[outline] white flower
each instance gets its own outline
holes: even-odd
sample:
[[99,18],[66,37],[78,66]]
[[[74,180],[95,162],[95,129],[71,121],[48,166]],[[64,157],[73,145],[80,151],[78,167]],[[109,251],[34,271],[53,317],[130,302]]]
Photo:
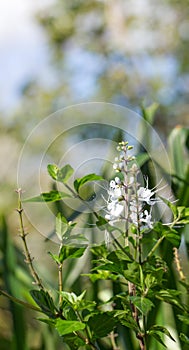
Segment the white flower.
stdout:
[[154,194],[156,192],[154,192],[149,189],[144,187],[140,187],[137,192],[138,200],[142,202],[146,202],[147,204],[151,205],[155,204],[156,200],[151,198]]
[[[148,228],[153,228],[153,222],[150,220],[152,219],[151,210],[150,210],[149,214],[147,210],[142,211],[142,206],[139,202],[137,205],[136,201],[132,201],[130,207],[130,218],[132,223],[136,225],[141,225],[145,224]],[[138,205],[138,209],[137,207]]]
[[124,206],[115,201],[108,203],[107,209],[109,213],[105,215],[105,218],[110,221],[118,220],[124,208]]
[[121,179],[120,181],[119,177],[115,177],[115,183],[117,184],[121,184]]
[[118,179],[119,179],[118,177],[114,180],[116,181],[112,180],[110,182],[110,187],[108,191],[109,196],[109,200],[111,201],[115,201],[119,199],[121,199],[122,195],[123,195],[123,191],[121,186],[117,184],[118,182],[117,178]]
[[107,208],[111,215],[115,217],[119,217],[122,212],[124,207],[122,206],[124,205],[117,203],[119,202],[113,201],[109,203],[107,207]]
[[122,200],[123,194],[123,190],[122,188],[120,179],[117,177],[115,179],[110,181],[110,186],[108,192],[109,197],[107,203],[107,213],[105,216],[106,219],[113,222],[119,220],[119,219],[124,208],[124,205],[119,202]]

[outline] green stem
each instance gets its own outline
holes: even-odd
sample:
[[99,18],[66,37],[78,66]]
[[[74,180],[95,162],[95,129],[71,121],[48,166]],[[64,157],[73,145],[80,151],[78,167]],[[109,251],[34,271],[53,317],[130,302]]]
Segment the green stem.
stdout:
[[[63,264],[61,261],[58,265],[58,280],[59,296],[59,307],[61,308],[63,300],[62,292],[63,290]],[[59,256],[60,258],[60,254],[62,247],[62,242],[59,249]]]
[[[85,329],[86,335],[86,337],[82,337],[82,338],[85,342],[86,344],[90,345],[91,349],[96,350],[98,350],[98,347],[97,347],[92,343],[90,339],[91,337],[89,333],[87,326]],[[80,311],[75,310],[77,311],[75,311],[78,318],[80,322],[83,322],[82,318],[79,312]],[[78,337],[79,335],[81,339],[81,334],[79,333],[78,332]]]
[[61,307],[63,301],[63,297],[61,292],[63,291],[63,280],[62,273],[63,265],[62,263],[58,265],[58,277],[59,293],[59,306]]
[[64,184],[67,189],[73,194],[75,198],[78,198],[81,202],[85,204],[87,208],[88,207],[91,211],[93,211],[93,213],[96,217],[97,218],[98,218],[98,214],[94,211],[93,210],[91,206],[90,205],[90,204],[83,199],[82,198],[79,194],[74,191],[68,184]]
[[146,259],[150,258],[153,254],[155,251],[159,246],[164,239],[166,237],[163,236],[159,238],[159,239],[151,250],[148,254]]
[[15,303],[19,304],[27,308],[40,312],[41,312],[43,311],[39,308],[33,305],[23,301],[17,298],[12,296],[6,292],[2,290],[0,290],[0,295],[2,295],[6,297],[10,300],[14,302]]
[[23,242],[24,250],[24,252],[26,260],[25,260],[29,267],[30,272],[33,278],[36,285],[38,285],[39,288],[44,290],[44,287],[33,265],[33,259],[32,259],[27,245],[26,238],[27,234],[25,231],[23,221],[23,210],[21,200],[22,189],[19,189],[15,191],[18,193],[18,206],[17,211],[19,215],[20,227],[20,236]]

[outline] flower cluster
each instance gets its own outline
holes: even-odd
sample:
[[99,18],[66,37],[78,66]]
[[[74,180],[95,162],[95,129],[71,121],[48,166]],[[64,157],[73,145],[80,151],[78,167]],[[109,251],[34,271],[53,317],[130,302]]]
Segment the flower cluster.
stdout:
[[[146,181],[146,187],[141,186],[137,181],[137,177],[139,170],[136,164],[134,162],[135,158],[127,153],[134,147],[130,146],[129,147],[127,142],[121,142],[118,146],[118,151],[120,152],[120,156],[115,158],[115,162],[113,165],[114,169],[121,174],[120,177],[115,177],[115,179],[110,181],[108,192],[108,197],[105,217],[112,225],[116,222],[122,220],[127,221],[139,227],[146,227],[151,229],[153,227],[152,214],[152,208],[155,203],[157,203],[157,199],[153,197],[157,191],[153,189],[151,191],[148,187],[148,181]],[[121,177],[124,180],[120,180]]]
[[108,214],[106,214],[105,218],[110,221],[113,222],[118,220],[121,216],[124,209],[124,205],[121,203],[123,199],[123,188],[120,180],[117,176],[115,179],[110,181],[110,186],[108,192],[109,198],[108,196],[107,207]]

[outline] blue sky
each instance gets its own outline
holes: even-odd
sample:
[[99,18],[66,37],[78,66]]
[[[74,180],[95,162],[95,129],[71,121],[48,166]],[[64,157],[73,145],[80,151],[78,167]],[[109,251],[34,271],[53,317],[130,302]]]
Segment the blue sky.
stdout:
[[41,29],[37,24],[34,19],[35,12],[51,2],[53,0],[41,0],[37,1],[29,0],[8,0],[1,2],[0,8],[1,12],[0,29],[0,68],[1,72],[0,77],[0,110],[2,110],[6,113],[11,111],[16,105],[19,100],[21,90],[25,82],[26,82],[44,72],[47,65],[47,45],[45,37]]

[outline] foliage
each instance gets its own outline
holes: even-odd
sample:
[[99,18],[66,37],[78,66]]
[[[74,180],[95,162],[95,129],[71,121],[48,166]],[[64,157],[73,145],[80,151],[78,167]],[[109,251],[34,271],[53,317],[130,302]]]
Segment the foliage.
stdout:
[[[187,197],[177,205],[162,197],[158,197],[158,188],[149,189],[147,181],[145,187],[140,185],[138,175],[139,169],[135,162],[135,157],[130,155],[132,148],[127,142],[119,142],[118,147],[118,154],[113,165],[117,175],[110,183],[104,208],[98,213],[93,210],[94,222],[106,240],[100,244],[88,245],[86,235],[77,234],[77,221],[72,222],[60,212],[56,215],[55,230],[59,244],[58,254],[49,253],[57,268],[58,289],[51,291],[46,288],[34,265],[27,245],[25,229],[23,225],[23,210],[21,198],[22,191],[18,189],[18,212],[20,220],[20,233],[24,246],[26,260],[37,288],[31,290],[30,295],[34,302],[25,303],[19,298],[11,297],[12,291],[8,293],[2,291],[0,293],[16,303],[37,311],[44,316],[38,319],[59,333],[63,342],[71,349],[127,349],[126,340],[123,334],[130,334],[130,349],[150,349],[155,345],[157,349],[166,348],[166,337],[175,342],[175,337],[170,330],[167,322],[158,321],[159,310],[163,306],[167,310],[172,310],[181,349],[187,349],[188,343],[187,331],[188,325],[189,308],[187,298],[189,286],[180,263],[179,248],[181,241],[182,228],[189,224],[189,208],[185,206],[187,202]],[[104,177],[94,174],[89,174],[74,180],[71,187],[70,180],[74,171],[68,164],[61,168],[51,163],[48,167],[48,172],[53,181],[62,183],[66,191],[58,195],[51,191],[36,197],[26,200],[31,202],[48,201],[56,202],[62,200],[67,196],[78,200],[84,205],[91,208],[88,200],[83,199],[81,190],[83,186],[89,185],[95,181],[102,181]],[[82,258],[86,255],[91,258],[91,270],[80,277],[90,281],[93,295],[82,289],[79,293],[67,290],[64,286],[64,272],[68,262]],[[172,219],[169,224],[153,219],[153,210],[162,201],[172,213]],[[108,284],[112,294],[103,300],[96,294],[103,290],[104,283]],[[176,190],[186,185],[187,179],[183,171],[182,177],[173,177],[173,181],[178,181]],[[173,261],[177,271],[177,283],[175,272],[172,267]],[[164,249],[168,249],[166,255]],[[186,175],[188,170],[186,166]]]

